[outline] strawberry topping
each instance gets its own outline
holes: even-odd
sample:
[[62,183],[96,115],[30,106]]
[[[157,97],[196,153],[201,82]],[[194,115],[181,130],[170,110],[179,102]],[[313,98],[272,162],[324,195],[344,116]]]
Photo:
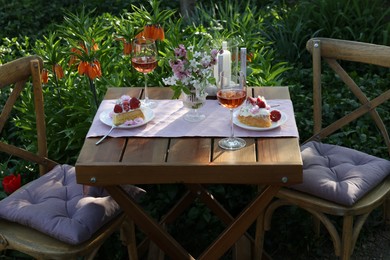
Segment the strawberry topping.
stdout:
[[131,97],[130,104],[130,109],[136,109],[140,107],[141,103],[137,98],[133,97],[132,99]]
[[129,112],[127,111],[138,109],[141,105],[141,103],[136,97],[130,98],[130,96],[124,95],[117,101],[117,105],[116,103],[113,110],[115,113]]
[[117,103],[114,107],[114,110],[112,110],[116,113],[120,113],[123,112],[122,106],[118,104]]
[[270,119],[274,122],[276,122],[280,120],[281,119],[281,115],[280,111],[276,110],[272,110],[270,113]]

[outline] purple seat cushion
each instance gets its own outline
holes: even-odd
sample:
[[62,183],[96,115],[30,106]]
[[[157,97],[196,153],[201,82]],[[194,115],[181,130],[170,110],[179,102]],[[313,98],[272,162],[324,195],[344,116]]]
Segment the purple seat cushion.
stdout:
[[[87,240],[101,227],[110,220],[119,214],[121,210],[118,204],[106,193],[104,189],[97,187],[88,187],[88,189],[83,189],[83,185],[77,184],[76,181],[75,168],[68,165],[58,165],[51,171],[39,178],[25,185],[4,199],[0,201],[0,217],[15,222],[28,226],[70,244],[79,244]],[[135,186],[127,186],[131,196],[137,200],[145,191]]]
[[355,150],[344,147],[316,142],[308,142],[301,147],[301,151],[303,162],[303,183],[291,186],[291,188],[314,195],[321,198],[332,201],[345,206],[350,206],[355,203],[390,174],[390,161],[380,158]]

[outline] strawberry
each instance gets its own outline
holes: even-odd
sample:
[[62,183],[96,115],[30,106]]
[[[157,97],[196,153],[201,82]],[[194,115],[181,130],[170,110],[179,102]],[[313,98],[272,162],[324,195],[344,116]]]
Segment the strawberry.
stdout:
[[270,119],[274,122],[276,122],[280,120],[281,119],[281,115],[280,111],[276,110],[272,110],[270,113]]
[[129,101],[125,100],[122,101],[123,110],[127,112],[128,111],[130,110],[130,105]]
[[123,110],[121,106],[122,105],[116,104],[114,107],[113,111],[116,113],[120,113],[124,111]]
[[266,105],[264,101],[259,99],[258,97],[257,102],[257,104],[259,108],[266,108]]
[[127,104],[125,105],[123,105],[123,109],[126,113],[127,112],[130,110],[130,106]]
[[132,99],[131,97],[130,104],[130,109],[136,109],[140,107],[141,103],[137,98],[133,97]]
[[247,98],[247,99],[253,106],[256,105],[256,98],[250,97]]

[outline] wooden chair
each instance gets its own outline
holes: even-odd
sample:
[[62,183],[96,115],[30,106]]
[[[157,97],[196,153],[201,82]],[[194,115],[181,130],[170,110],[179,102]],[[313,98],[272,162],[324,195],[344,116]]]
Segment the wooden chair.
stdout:
[[[116,213],[110,220],[99,229],[87,240],[78,244],[72,244],[65,242],[59,240],[25,225],[22,225],[15,222],[0,218],[0,251],[8,249],[22,252],[38,259],[78,259],[82,256],[88,259],[93,259],[99,248],[112,233],[123,227],[130,236],[125,237],[125,242],[128,247],[129,253],[132,259],[137,257],[134,245],[133,227],[131,222],[127,222],[123,213]],[[39,164],[41,177],[31,182],[40,181],[57,167],[57,163],[47,158],[47,149],[45,119],[41,81],[41,70],[43,67],[43,62],[41,58],[37,56],[32,56],[19,59],[0,66],[0,90],[5,90],[6,87],[10,87],[11,93],[1,112],[0,119],[0,132],[2,131],[13,107],[20,93],[26,88],[28,90],[32,85],[36,118],[37,135],[38,149],[37,153],[33,153],[5,142],[0,142],[0,151],[11,155],[16,156],[31,162]],[[78,185],[83,189],[74,179],[72,183],[67,184],[72,187]],[[32,84],[25,84],[32,78]],[[6,199],[19,192],[20,189]],[[72,170],[73,168],[69,166],[67,169]],[[67,229],[66,225],[63,229]]]
[[[342,67],[338,61],[343,61],[363,63],[390,68],[390,47],[358,42],[324,38],[314,38],[307,42],[307,50],[312,54],[313,66],[313,98],[314,120],[314,135],[302,145],[303,173],[303,183],[289,188],[282,188],[274,200],[268,207],[264,215],[259,217],[257,228],[257,244],[261,255],[262,250],[264,230],[269,230],[272,216],[277,208],[287,205],[295,205],[307,211],[315,216],[316,232],[319,233],[320,223],[324,225],[329,233],[333,242],[335,254],[342,259],[349,259],[353,252],[360,231],[370,213],[381,205],[385,205],[385,219],[388,225],[390,221],[390,161],[361,153],[355,150],[345,149],[336,145],[329,145],[317,142],[327,137],[349,123],[368,113],[381,134],[390,156],[390,141],[386,126],[376,108],[390,99],[390,88],[370,101],[362,90],[352,79]],[[323,115],[321,91],[321,64],[324,60],[345,84],[353,94],[360,102],[361,106],[332,123],[323,128]],[[330,220],[330,216],[341,216],[343,220],[342,229],[339,234],[334,223]],[[346,198],[351,191],[356,192],[355,198]],[[379,162],[370,164],[367,160],[379,160]],[[375,181],[371,180],[374,175],[377,177]],[[365,181],[373,183],[367,185]],[[349,164],[354,164],[352,168]]]

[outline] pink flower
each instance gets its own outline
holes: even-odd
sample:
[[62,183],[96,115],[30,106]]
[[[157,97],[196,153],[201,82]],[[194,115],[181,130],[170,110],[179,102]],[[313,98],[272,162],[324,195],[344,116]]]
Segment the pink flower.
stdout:
[[187,52],[185,46],[182,44],[180,44],[179,47],[175,48],[174,51],[176,57],[179,58],[185,58],[187,54]]
[[171,60],[170,65],[172,69],[174,74],[177,74],[183,72],[185,68],[184,61],[180,60],[174,60],[176,61],[172,61]]

